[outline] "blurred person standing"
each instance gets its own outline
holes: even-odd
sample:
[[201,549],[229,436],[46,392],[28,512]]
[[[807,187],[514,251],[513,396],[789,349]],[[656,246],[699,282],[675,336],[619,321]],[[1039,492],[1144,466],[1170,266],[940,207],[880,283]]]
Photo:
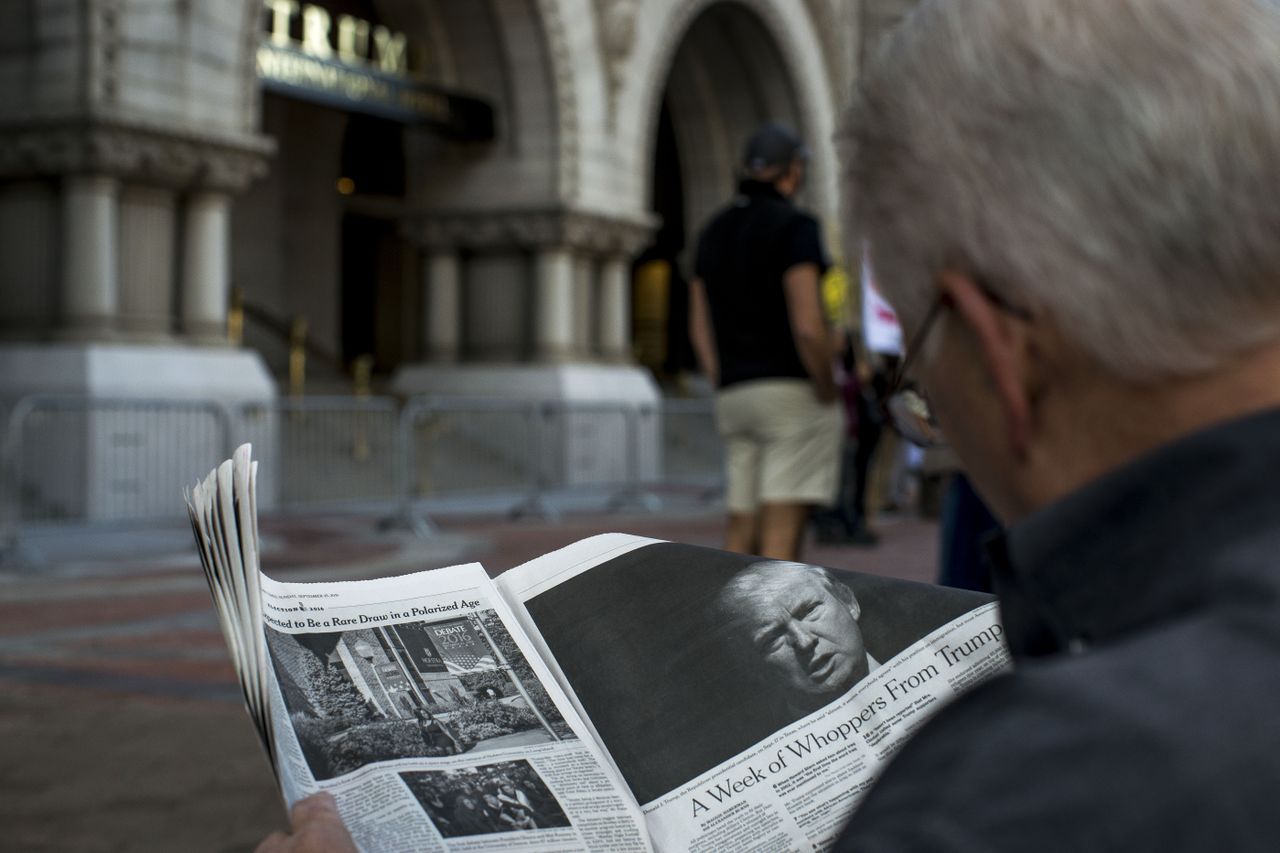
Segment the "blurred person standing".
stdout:
[[978,490],[1009,528],[989,552],[1015,668],[942,709],[888,765],[835,846],[840,851],[1273,851],[1280,831],[1280,539],[1280,292],[1280,4],[1266,0],[925,0],[889,38],[864,76],[851,128],[858,225],[874,244],[879,280],[911,340],[889,407],[904,434],[926,443],[943,432]]
[[756,131],[746,145],[742,177],[736,198],[712,219],[701,235],[690,290],[690,336],[700,365],[716,389],[716,422],[725,444],[728,515],[727,549],[796,561],[812,507],[833,502],[839,479],[842,419],[832,367],[837,348],[821,308],[820,281],[829,264],[817,221],[791,203],[803,184],[808,152],[800,138],[784,125],[768,124]]
[[846,339],[837,378],[845,413],[845,436],[842,449],[840,482],[835,505],[828,509],[814,511],[813,518],[816,538],[821,544],[871,546],[878,544],[878,537],[869,527],[867,515],[867,490],[870,465],[879,439],[883,421],[872,380],[872,371],[857,355],[854,338],[851,333]]
[[940,566],[938,583],[944,586],[981,592],[992,592],[990,568],[983,553],[983,543],[1000,528],[999,522],[977,493],[963,471],[956,471],[951,475],[942,500],[940,531]]

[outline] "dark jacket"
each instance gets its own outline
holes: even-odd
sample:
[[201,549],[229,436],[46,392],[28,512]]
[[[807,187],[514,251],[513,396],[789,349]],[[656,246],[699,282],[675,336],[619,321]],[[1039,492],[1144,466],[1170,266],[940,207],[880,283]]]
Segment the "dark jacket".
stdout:
[[1015,672],[984,685],[943,711],[893,761],[861,806],[835,848],[841,851],[1161,851],[1272,851],[1280,849],[1280,594],[1280,410],[1218,426],[1154,452],[1023,521],[993,548],[993,570],[1015,666]]

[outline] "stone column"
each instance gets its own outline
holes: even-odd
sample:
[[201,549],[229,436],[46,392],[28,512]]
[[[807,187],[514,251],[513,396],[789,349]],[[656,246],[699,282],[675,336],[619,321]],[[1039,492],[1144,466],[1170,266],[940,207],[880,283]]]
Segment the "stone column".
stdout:
[[174,248],[176,240],[176,200],[173,192],[158,189],[126,188],[120,193],[119,214],[119,329],[122,335],[136,340],[161,341],[171,339],[174,290]]
[[433,251],[428,254],[423,269],[423,315],[421,321],[421,345],[422,357],[432,361],[448,363],[458,361],[461,347],[462,301],[460,259],[455,251]]
[[528,287],[528,263],[525,254],[517,250],[503,250],[475,254],[468,259],[465,277],[465,349],[468,360],[495,362],[519,361],[525,350]]
[[631,350],[629,264],[626,256],[612,256],[604,261],[601,267],[597,324],[601,355],[608,361],[630,363],[632,356]]
[[58,261],[60,233],[61,200],[57,188],[50,182],[24,181],[0,185],[0,334],[6,338],[39,340],[55,328],[58,291]]
[[186,201],[183,246],[181,294],[182,330],[191,341],[206,343],[226,343],[226,318],[230,287],[229,256],[230,198],[223,193],[202,192],[193,195]]
[[63,241],[61,287],[61,330],[64,335],[75,338],[103,337],[113,332],[118,306],[118,227],[117,223],[118,185],[112,177],[74,176],[66,179],[64,186]]
[[588,360],[594,356],[595,344],[594,316],[595,306],[595,266],[592,258],[584,254],[575,254],[573,265],[573,348],[575,357]]
[[570,250],[563,247],[541,249],[536,258],[534,314],[534,352],[537,360],[546,362],[561,361],[571,358],[573,347],[573,315],[574,259]]

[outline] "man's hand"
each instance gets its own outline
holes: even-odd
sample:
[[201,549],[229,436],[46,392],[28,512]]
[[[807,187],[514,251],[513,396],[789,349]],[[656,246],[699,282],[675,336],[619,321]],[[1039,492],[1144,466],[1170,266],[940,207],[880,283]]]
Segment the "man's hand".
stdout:
[[293,832],[290,836],[278,831],[265,838],[256,848],[255,853],[357,853],[357,849],[338,812],[335,799],[328,792],[321,792],[298,801],[292,809],[291,818]]

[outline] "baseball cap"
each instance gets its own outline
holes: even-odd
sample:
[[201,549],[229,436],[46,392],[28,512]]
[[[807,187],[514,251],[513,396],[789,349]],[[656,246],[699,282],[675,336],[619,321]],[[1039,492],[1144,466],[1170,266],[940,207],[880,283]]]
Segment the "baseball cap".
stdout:
[[744,168],[749,172],[756,172],[776,166],[786,165],[796,160],[807,160],[810,154],[809,150],[795,131],[785,125],[778,123],[768,123],[757,129],[749,139],[745,148],[743,162]]

